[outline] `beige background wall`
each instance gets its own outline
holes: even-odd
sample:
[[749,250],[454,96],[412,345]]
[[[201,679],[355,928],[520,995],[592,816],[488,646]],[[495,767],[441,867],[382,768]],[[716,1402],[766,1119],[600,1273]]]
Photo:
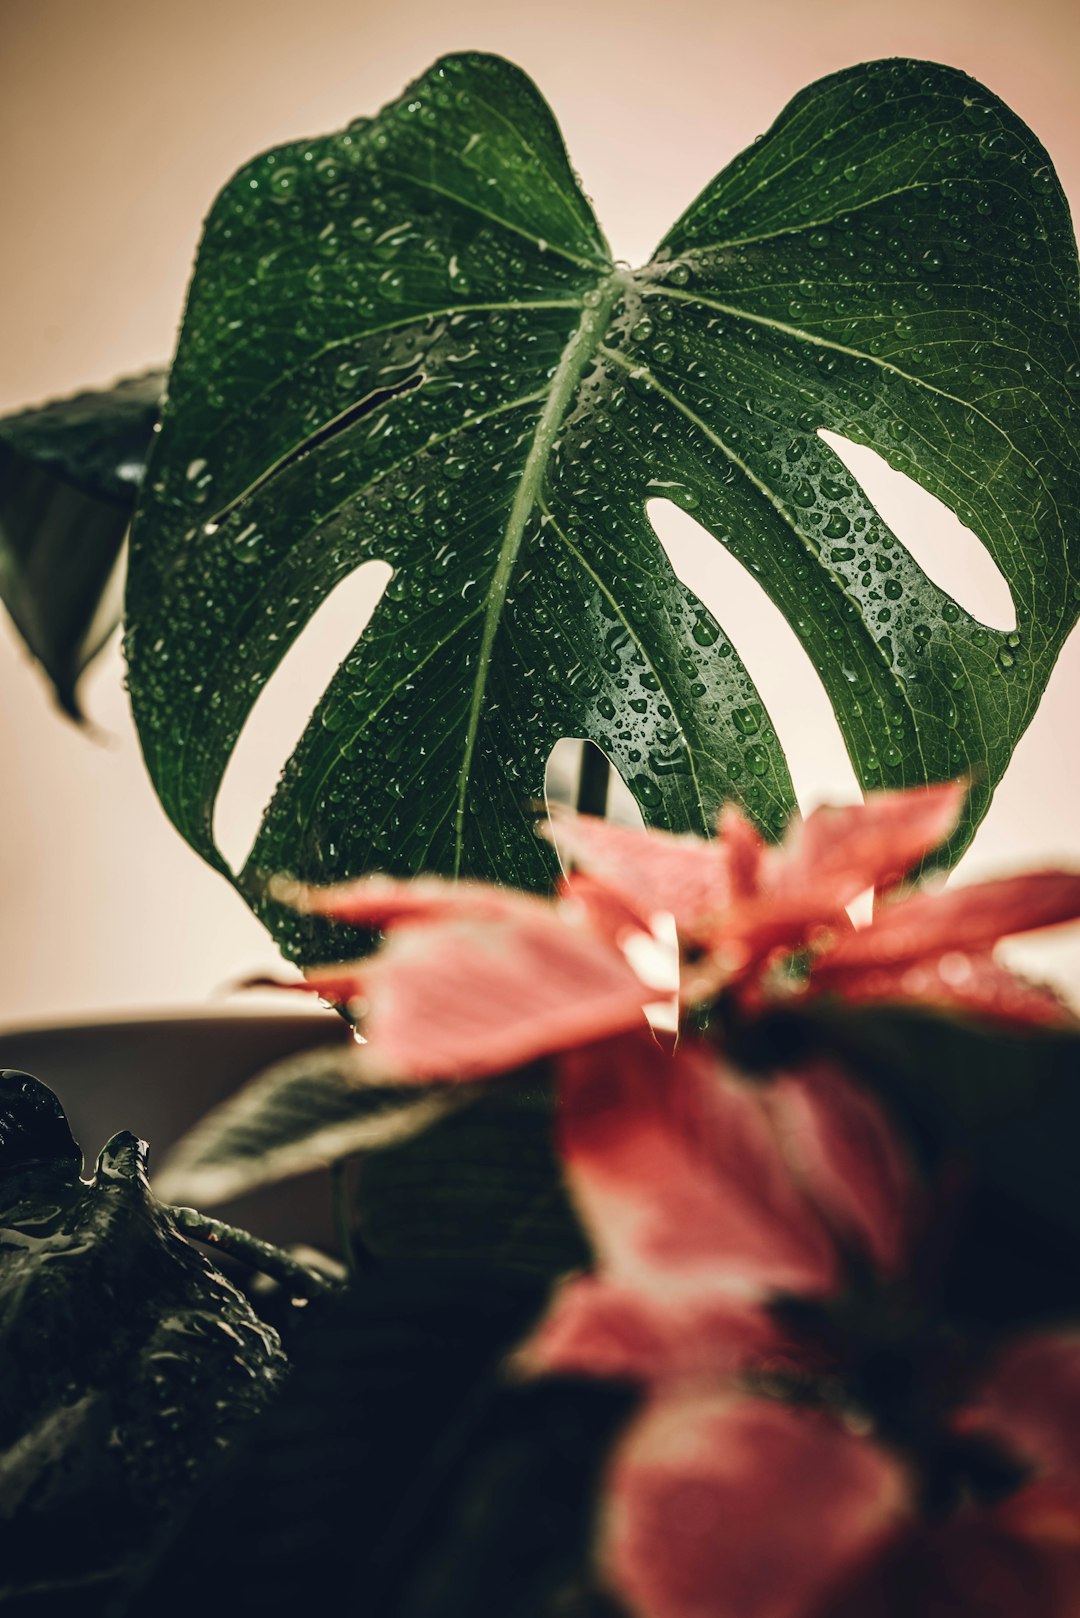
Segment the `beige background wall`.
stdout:
[[[349,0],[0,0],[0,412],[113,378],[169,356],[202,215],[219,185],[256,149],[339,125],[389,98],[442,51],[476,47],[511,55],[537,79],[559,116],[571,151],[618,256],[640,261],[693,194],[812,78],[867,57],[906,53],[963,66],[1007,99],[1047,144],[1070,197],[1080,201],[1080,129],[1076,101],[1080,6],[1070,0],[653,0],[548,0],[542,5],[501,0]],[[89,687],[90,710],[112,739],[95,746],[58,719],[4,622],[0,643],[0,1025],[199,1000],[236,975],[273,962],[268,941],[229,888],[178,841],[144,779],[125,704],[117,649],[103,656]],[[1076,711],[1080,697],[1080,641],[1074,636],[962,874],[1064,856],[1080,864]],[[792,746],[803,801],[851,788],[829,712],[801,671],[799,650],[752,598],[718,600],[731,586],[682,521],[659,517],[675,558],[716,601]],[[901,497],[900,529],[940,535],[942,552],[965,566],[959,540],[913,497]],[[1035,964],[1080,989],[1080,939],[1028,951]],[[975,570],[964,584],[970,604],[993,606]]]

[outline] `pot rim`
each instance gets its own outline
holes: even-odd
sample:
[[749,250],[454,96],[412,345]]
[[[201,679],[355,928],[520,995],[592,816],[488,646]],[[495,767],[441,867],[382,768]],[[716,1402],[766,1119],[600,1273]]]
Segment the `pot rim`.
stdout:
[[282,1006],[279,1000],[272,1005],[201,1004],[123,1009],[111,1009],[63,1015],[43,1021],[39,1017],[0,1022],[0,1038],[38,1034],[83,1032],[92,1034],[108,1030],[121,1030],[149,1026],[166,1027],[199,1023],[245,1023],[250,1022],[307,1023],[327,1027],[327,1019],[337,1015],[316,1001],[298,998],[294,1005]]

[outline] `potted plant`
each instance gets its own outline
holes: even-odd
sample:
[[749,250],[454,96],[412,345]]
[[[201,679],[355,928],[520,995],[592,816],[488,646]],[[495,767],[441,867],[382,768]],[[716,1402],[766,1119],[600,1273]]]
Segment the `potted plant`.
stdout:
[[[1074,1172],[1076,1017],[995,959],[998,938],[1080,917],[1080,877],[1055,870],[942,892],[928,879],[964,850],[1031,716],[1078,610],[1072,504],[1078,378],[1077,263],[1068,211],[1046,152],[998,98],[958,71],[919,61],[872,62],[811,84],[691,205],[641,271],[614,261],[537,88],[505,60],[445,57],[374,118],[255,158],[210,209],[170,373],[0,422],[0,591],[70,714],[129,519],[124,635],[131,698],[151,783],[180,833],[261,917],[304,987],[338,1010],[320,1049],[273,1062],[181,1135],[151,1188],[140,1141],[114,1135],[88,1180],[55,1094],[24,1072],[0,1080],[2,1219],[4,1597],[14,1610],[185,1611],[198,1599],[278,1611],[345,1600],[403,1618],[620,1613],[648,1618],[861,1618],[942,1611],[1066,1616],[1080,1605],[1080,1465]],[[676,501],[756,576],[802,637],[836,713],[866,804],[798,818],[783,753],[729,635],[674,574],[646,516],[651,498]],[[337,585],[371,562],[390,570],[378,607],[313,713],[238,870],[215,839],[214,808],[227,764],[262,689]],[[941,591],[891,533],[822,432],[872,446],[975,528],[1011,588],[1017,628],[993,631]],[[315,1168],[332,1176],[337,1258],[285,1249],[207,1210]],[[537,820],[552,745],[585,737],[578,813]],[[638,802],[643,829],[603,819],[611,768]],[[870,889],[875,913],[856,928],[848,908]]]

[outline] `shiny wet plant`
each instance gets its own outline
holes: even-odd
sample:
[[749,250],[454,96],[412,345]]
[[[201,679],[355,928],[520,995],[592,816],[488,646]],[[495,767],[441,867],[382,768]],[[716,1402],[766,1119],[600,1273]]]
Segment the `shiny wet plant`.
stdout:
[[[124,643],[132,705],[152,786],[182,836],[257,912],[304,979],[367,1042],[276,1064],[173,1143],[151,1185],[142,1143],[115,1135],[87,1179],[57,1098],[27,1074],[0,1078],[0,1309],[6,1369],[0,1456],[3,1597],[18,1611],[183,1612],[208,1599],[275,1612],[336,1603],[404,1618],[899,1618],[939,1611],[1068,1618],[1080,1600],[1075,1015],[1060,997],[1003,966],[997,940],[1080,915],[1076,875],[1052,870],[942,893],[923,879],[971,840],[1080,612],[1078,260],[1067,206],[1046,151],[994,94],[953,68],[899,59],[845,69],[810,86],[693,201],[640,269],[609,247],[538,88],[507,61],[468,53],[444,58],[372,118],[259,155],[226,185],[209,212],[170,369],[0,421],[0,598],[68,713],[79,717],[78,676],[115,622],[110,593],[125,562]],[[653,501],[675,502],[766,591],[805,647],[833,709],[866,804],[798,818],[783,748],[726,623],[678,579],[649,519]],[[238,869],[220,851],[214,813],[230,761],[270,680],[344,580],[374,561],[389,569],[380,602],[314,708]],[[1013,601],[1009,625],[981,623],[918,564],[837,454],[837,441],[873,449],[977,534]],[[285,1253],[203,1210],[315,1169],[330,1170],[340,1255]],[[583,816],[539,820],[552,747],[584,737]],[[612,768],[636,800],[644,830],[600,819]],[[855,928],[847,908],[870,889],[874,919]]]

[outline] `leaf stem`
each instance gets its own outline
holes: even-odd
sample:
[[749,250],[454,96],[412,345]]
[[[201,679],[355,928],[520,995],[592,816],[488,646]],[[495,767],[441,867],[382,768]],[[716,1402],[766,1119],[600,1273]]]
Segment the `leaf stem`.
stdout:
[[279,1248],[241,1229],[227,1224],[190,1207],[165,1205],[179,1231],[206,1245],[218,1248],[255,1269],[277,1280],[295,1296],[310,1298],[324,1295],[337,1289],[338,1283],[328,1279]]
[[583,740],[576,806],[578,813],[602,818],[606,815],[610,775],[609,760],[602,750],[589,740]]
[[353,1239],[349,1184],[349,1159],[343,1158],[331,1163],[330,1170],[332,1213],[339,1255],[345,1267],[349,1281],[355,1279],[358,1267],[357,1254]]

